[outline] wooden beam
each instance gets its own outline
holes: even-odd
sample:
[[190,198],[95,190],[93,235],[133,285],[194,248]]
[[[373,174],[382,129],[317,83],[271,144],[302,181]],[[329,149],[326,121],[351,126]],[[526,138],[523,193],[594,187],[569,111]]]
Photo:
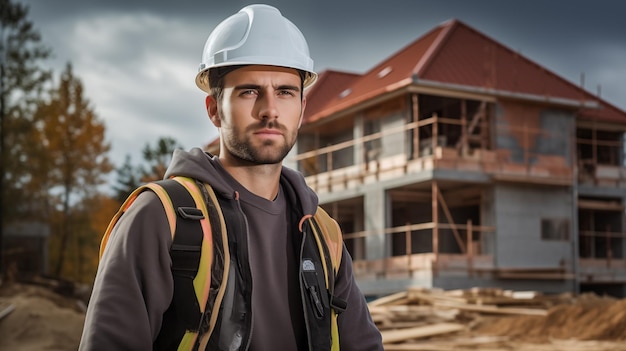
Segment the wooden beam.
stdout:
[[494,306],[482,305],[463,304],[447,302],[439,302],[439,301],[434,304],[434,306],[442,308],[443,307],[462,310],[469,311],[493,314],[507,314],[520,315],[541,316],[545,316],[549,313],[546,309],[530,308],[501,307]]
[[432,325],[417,327],[383,331],[381,332],[383,343],[384,344],[399,342],[414,339],[424,338],[443,334],[452,333],[464,330],[466,328],[463,324],[451,323],[439,323]]
[[406,291],[403,291],[383,297],[377,299],[368,303],[368,307],[377,306],[388,304],[399,300],[405,299],[408,295],[408,292]]
[[466,253],[467,250],[463,241],[461,238],[456,225],[453,218],[441,193],[442,192],[437,192],[437,195],[441,204],[442,209],[443,209],[449,224],[452,226],[452,230],[455,237],[460,248],[462,253]]
[[414,191],[404,189],[406,190],[395,190],[389,191],[392,200],[396,201],[409,202],[426,202],[430,201],[432,194],[428,192]]
[[9,303],[5,303],[0,301],[0,320],[1,320],[15,310],[16,307],[15,304]]
[[617,211],[623,211],[625,206],[616,201],[606,201],[588,200],[584,200],[578,199],[578,208],[581,209],[602,210]]

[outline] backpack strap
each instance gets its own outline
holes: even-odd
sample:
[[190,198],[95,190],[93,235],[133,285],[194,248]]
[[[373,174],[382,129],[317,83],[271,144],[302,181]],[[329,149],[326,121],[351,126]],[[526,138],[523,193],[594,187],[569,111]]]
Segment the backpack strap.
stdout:
[[161,186],[155,183],[149,183],[141,186],[134,190],[127,198],[110,221],[101,241],[99,255],[99,259],[101,259],[103,255],[111,233],[113,229],[121,217],[134,202],[139,194],[147,190],[152,190],[158,197],[163,204],[169,224],[172,237],[174,237],[176,225],[176,214],[168,194]]
[[332,264],[333,272],[337,273],[342,260],[343,248],[343,242],[341,230],[337,222],[322,208],[318,207],[314,216],[312,217],[313,227],[316,230],[317,234],[321,234],[324,241],[325,242],[329,252]]
[[[194,179],[183,177],[175,177],[171,179],[156,182],[166,190],[170,197],[172,206],[177,214],[175,233],[170,250],[170,254],[172,261],[172,273],[174,281],[174,292],[172,303],[164,315],[164,323],[159,334],[159,338],[172,341],[178,341],[177,350],[193,350],[197,342],[202,326],[210,290],[213,259],[213,236],[206,200],[201,187]],[[167,343],[160,343],[158,338],[155,344],[166,347]]]
[[202,316],[201,307],[201,301],[196,296],[194,284],[202,252],[203,232],[201,221],[205,216],[195,203],[192,195],[183,184],[173,179],[155,182],[165,189],[170,198],[172,207],[177,214],[175,233],[169,250],[171,259],[171,270],[174,283],[174,288],[172,302],[164,314],[163,323],[155,344],[159,348],[165,345],[174,346],[177,340],[181,340],[188,331],[197,331]]
[[[329,294],[331,310],[331,351],[339,351],[339,336],[337,320],[339,314],[346,310],[347,302],[338,298],[334,294],[335,280],[342,260],[343,250],[343,241],[341,229],[338,224],[325,210],[318,206],[315,216],[309,218],[310,224],[320,253],[327,287]],[[328,265],[328,256],[330,259],[330,264],[332,268],[332,275]]]
[[[149,190],[154,192],[162,204],[166,214],[172,239],[170,250],[174,283],[174,294],[172,303],[164,315],[164,322],[155,346],[160,345],[167,349],[191,350],[196,343],[209,297],[213,259],[213,235],[206,201],[214,201],[211,197],[203,195],[203,191],[194,179],[183,177],[172,177],[174,178],[144,184],[131,193],[111,220],[103,237],[100,248],[100,259],[104,253],[111,233],[121,217],[143,191]],[[166,325],[167,320],[175,322]],[[176,345],[170,343],[175,341]]]
[[[158,337],[155,345],[164,350],[194,350],[205,349],[208,338],[213,332],[226,288],[226,277],[229,271],[229,262],[230,254],[228,249],[226,228],[223,216],[216,196],[209,184],[203,184],[188,177],[173,177],[172,183],[178,182],[182,187],[166,188],[170,196],[178,217],[176,232],[170,252],[172,259],[172,271],[174,278],[174,295],[170,308],[177,312],[169,320],[166,312],[159,337],[171,335],[171,330],[179,332],[166,340],[176,342],[168,346],[168,342],[160,343]],[[189,222],[185,220],[195,220],[201,227],[195,228],[179,226],[180,223]],[[185,202],[177,202],[186,196]],[[193,204],[189,203],[189,198],[193,199]],[[185,326],[181,333],[180,326]]]

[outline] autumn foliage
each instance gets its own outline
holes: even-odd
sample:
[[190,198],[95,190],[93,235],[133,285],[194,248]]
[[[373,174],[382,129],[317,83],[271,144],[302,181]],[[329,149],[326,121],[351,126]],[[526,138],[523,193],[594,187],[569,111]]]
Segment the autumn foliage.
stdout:
[[[23,267],[31,265],[33,255],[46,262],[47,271],[28,272],[38,274],[43,273],[65,279],[91,283],[97,268],[100,240],[110,220],[128,194],[143,182],[161,178],[171,158],[171,153],[179,144],[171,138],[160,138],[154,147],[147,144],[143,150],[146,166],[130,164],[130,158],[118,171],[118,185],[110,189],[108,175],[116,168],[109,160],[110,143],[106,141],[106,126],[87,97],[81,80],[76,76],[70,62],[58,76],[42,67],[52,51],[42,44],[41,36],[27,17],[29,8],[9,0],[0,0],[0,24],[3,32],[0,38],[0,118],[0,198],[1,202],[0,239],[0,279],[10,271],[18,279],[26,276]],[[35,251],[29,247],[7,247],[1,239],[6,239],[7,228],[25,224],[37,223],[39,228],[47,229],[42,248]]]

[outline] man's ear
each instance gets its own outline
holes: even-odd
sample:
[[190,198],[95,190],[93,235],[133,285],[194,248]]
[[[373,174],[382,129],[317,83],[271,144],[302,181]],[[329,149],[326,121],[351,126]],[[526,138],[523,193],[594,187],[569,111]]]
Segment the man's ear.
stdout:
[[221,121],[219,117],[218,108],[218,104],[215,98],[210,95],[207,95],[205,102],[207,111],[209,118],[215,127],[220,128],[221,126]]
[[303,97],[302,101],[301,114],[299,119],[298,128],[298,129],[300,128],[303,121],[304,114],[306,106],[306,98]]

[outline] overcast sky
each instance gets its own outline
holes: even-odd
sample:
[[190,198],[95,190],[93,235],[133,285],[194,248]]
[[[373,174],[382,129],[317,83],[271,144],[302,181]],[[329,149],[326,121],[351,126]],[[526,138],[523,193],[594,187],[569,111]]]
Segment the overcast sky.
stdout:
[[[215,138],[218,131],[209,123],[204,106],[204,94],[195,85],[194,80],[204,44],[211,30],[223,19],[252,2],[233,0],[189,0],[167,1],[141,0],[13,0],[30,6],[29,18],[42,35],[44,43],[53,49],[54,57],[49,62],[57,79],[67,62],[71,62],[76,76],[83,82],[86,94],[97,114],[106,123],[107,139],[112,145],[111,160],[119,167],[128,153],[136,164],[141,160],[140,151],[147,142],[153,144],[161,136],[173,137],[186,148],[203,145]],[[580,84],[582,73],[587,91],[597,94],[599,85],[602,98],[624,110],[626,104],[626,2],[609,0],[582,1],[578,0],[557,1],[539,0],[515,1],[489,0],[377,0],[315,0],[311,1],[271,0],[264,2],[278,7],[284,15],[297,25],[306,37],[318,72],[328,69],[363,73],[444,21],[456,18],[573,83]]]

